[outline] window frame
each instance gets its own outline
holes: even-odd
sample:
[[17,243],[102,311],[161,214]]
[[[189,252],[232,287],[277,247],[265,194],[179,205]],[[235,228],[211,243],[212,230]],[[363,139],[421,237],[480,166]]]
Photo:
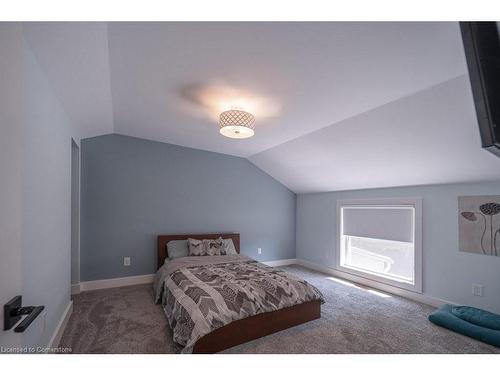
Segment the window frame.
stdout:
[[[418,197],[411,197],[407,198],[383,198],[361,199],[353,199],[337,200],[337,223],[335,267],[338,271],[347,273],[369,280],[371,284],[383,284],[418,293],[422,293],[422,198]],[[343,228],[342,215],[342,208],[346,206],[403,206],[414,206],[414,284],[401,282],[347,267],[341,266],[342,232]]]

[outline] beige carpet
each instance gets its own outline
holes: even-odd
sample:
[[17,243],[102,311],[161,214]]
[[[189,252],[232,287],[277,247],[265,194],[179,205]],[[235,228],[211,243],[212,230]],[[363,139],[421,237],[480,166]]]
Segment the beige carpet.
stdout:
[[[283,268],[304,278],[319,288],[325,296],[326,302],[322,307],[322,318],[230,349],[224,353],[500,353],[499,349],[436,326],[427,320],[431,307],[360,287],[299,266],[289,266]],[[74,353],[178,353],[181,349],[174,342],[166,319],[160,306],[153,304],[152,285],[140,285],[82,293],[74,297],[74,310],[60,343],[60,347],[71,347]]]

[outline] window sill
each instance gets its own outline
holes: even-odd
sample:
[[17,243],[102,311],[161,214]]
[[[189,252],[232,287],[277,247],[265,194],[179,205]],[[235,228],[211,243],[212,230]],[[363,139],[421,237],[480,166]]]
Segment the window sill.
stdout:
[[416,280],[415,284],[412,284],[401,282],[384,277],[379,276],[365,272],[359,271],[348,267],[338,266],[335,269],[336,271],[351,275],[355,277],[364,280],[359,282],[371,287],[378,288],[384,286],[388,286],[396,288],[403,290],[421,294],[422,292],[422,285]]

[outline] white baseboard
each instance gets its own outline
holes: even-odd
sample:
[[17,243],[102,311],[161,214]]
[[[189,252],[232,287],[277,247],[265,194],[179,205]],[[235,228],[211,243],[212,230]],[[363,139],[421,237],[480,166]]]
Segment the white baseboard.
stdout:
[[81,289],[80,291],[80,283],[76,284],[72,284],[71,287],[71,295],[75,295],[80,293]]
[[270,261],[260,262],[262,263],[269,266],[273,267],[284,266],[288,265],[295,264],[297,263],[297,259],[293,258],[294,259],[284,259],[280,260]]
[[434,307],[438,307],[445,303],[450,304],[457,304],[452,302],[446,301],[439,298],[420,293],[409,291],[385,284],[383,284],[358,276],[331,268],[306,261],[301,259],[297,259],[297,264],[305,267],[314,270],[359,284],[378,290],[386,292]]
[[153,283],[154,274],[149,274],[147,275],[142,275],[126,277],[109,279],[99,280],[80,282],[79,287],[79,291],[82,292],[94,290],[126,286]]
[[47,347],[52,349],[58,347],[62,336],[71,315],[73,311],[73,301],[70,300],[58,323],[50,340]]

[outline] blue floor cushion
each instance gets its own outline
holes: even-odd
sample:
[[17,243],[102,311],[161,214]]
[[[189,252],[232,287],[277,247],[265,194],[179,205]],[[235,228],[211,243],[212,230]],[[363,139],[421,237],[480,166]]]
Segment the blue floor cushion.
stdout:
[[490,312],[476,308],[468,306],[455,306],[451,308],[451,313],[459,318],[468,322],[485,328],[489,328],[495,330],[500,330],[500,315],[494,314]]
[[500,348],[500,329],[495,329],[499,323],[499,316],[488,312],[470,307],[462,306],[454,306],[446,304],[430,314],[429,319],[432,323],[484,342]]

